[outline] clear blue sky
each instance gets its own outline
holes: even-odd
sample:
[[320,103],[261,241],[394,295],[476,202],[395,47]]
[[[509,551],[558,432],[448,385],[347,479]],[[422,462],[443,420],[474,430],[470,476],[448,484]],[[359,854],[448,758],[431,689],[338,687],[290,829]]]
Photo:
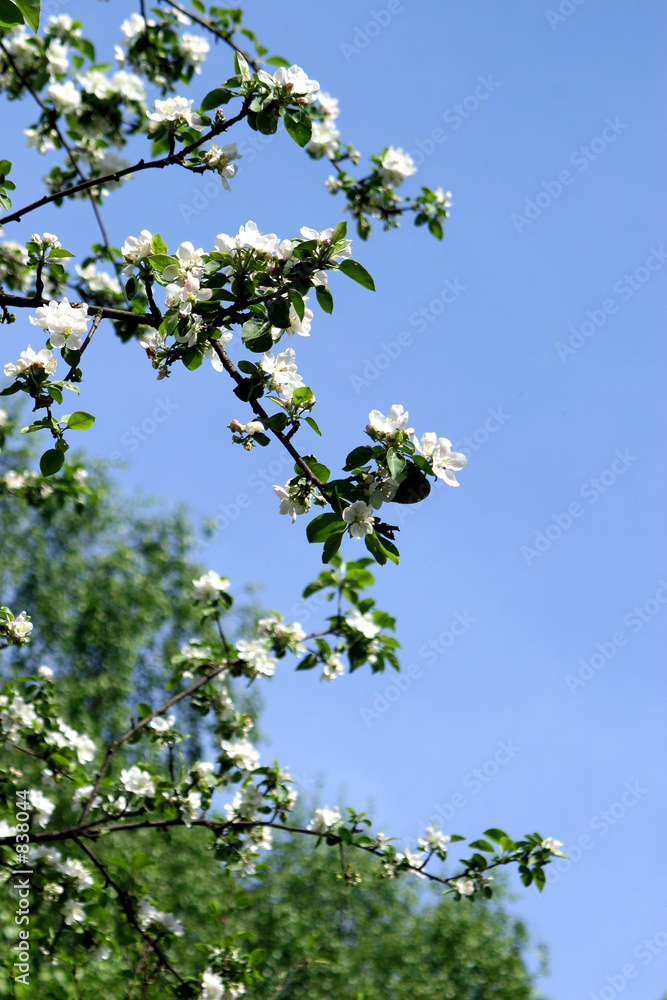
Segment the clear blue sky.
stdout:
[[[416,429],[473,441],[459,491],[443,488],[410,513],[401,535],[402,565],[378,572],[377,601],[398,617],[404,662],[417,674],[403,692],[363,670],[330,686],[284,667],[266,687],[265,730],[274,737],[270,750],[312,790],[317,774],[326,775],[323,796],[373,808],[384,830],[413,839],[440,808],[442,829],[474,836],[493,824],[518,835],[532,829],[563,840],[574,860],[542,896],[519,886],[514,910],[550,949],[552,971],[541,987],[553,1000],[658,999],[667,987],[667,899],[659,847],[664,838],[664,639],[667,620],[667,557],[664,546],[664,345],[659,313],[667,275],[662,127],[664,8],[654,0],[633,5],[590,0],[550,5],[548,1],[446,3],[426,0],[368,3],[268,4],[250,0],[246,20],[271,49],[300,64],[341,102],[340,131],[367,155],[389,144],[424,153],[416,181],[453,191],[453,210],[443,244],[409,225],[353,248],[377,280],[375,296],[341,277],[331,282],[336,304],[332,318],[317,310],[310,340],[296,342],[299,364],[316,395],[325,445],[303,431],[303,445],[333,468],[362,437],[369,410],[403,402]],[[197,517],[216,517],[246,493],[251,503],[208,547],[203,559],[239,584],[262,580],[264,601],[294,619],[299,590],[319,570],[318,553],[306,543],[302,525],[279,517],[271,486],[290,475],[278,451],[233,449],[226,423],[247,413],[220,376],[205,368],[157,384],[137,345],[121,345],[108,329],[87,353],[83,405],[98,415],[85,443],[101,458],[119,451],[129,462],[120,483],[189,503]],[[282,132],[254,156],[249,145],[231,194],[221,191],[186,222],[182,214],[204,182],[181,173],[142,174],[109,199],[105,214],[114,243],[145,227],[176,245],[182,238],[210,248],[215,235],[254,218],[262,231],[294,237],[303,224],[320,229],[338,222],[341,205],[323,189],[328,166],[310,162]],[[6,231],[6,238],[49,229],[74,251],[85,252],[92,229],[83,203],[69,215],[51,208]],[[18,205],[30,200],[45,163],[21,148],[22,108],[3,105],[3,153],[18,161]],[[59,8],[89,19],[101,56],[110,58],[119,20],[137,6],[127,0],[99,6],[78,1]],[[194,87],[200,95],[230,75],[228,51],[218,47]],[[37,333],[24,318],[3,335],[3,360],[11,359]],[[172,414],[134,450],[132,428],[147,420],[161,400]],[[405,330],[410,341],[388,365],[373,360]],[[346,555],[362,555],[361,546],[349,541]],[[384,26],[366,30],[375,10]],[[247,142],[254,134],[242,129],[231,138]]]

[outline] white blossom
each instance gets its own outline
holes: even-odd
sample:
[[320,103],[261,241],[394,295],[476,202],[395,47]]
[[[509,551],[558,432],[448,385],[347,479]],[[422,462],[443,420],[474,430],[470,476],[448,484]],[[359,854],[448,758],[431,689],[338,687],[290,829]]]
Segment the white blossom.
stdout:
[[78,891],[81,891],[93,885],[93,878],[91,874],[79,860],[68,858],[66,860],[55,865],[56,869],[64,876],[71,878],[77,882]]
[[66,347],[71,350],[77,350],[81,347],[82,339],[86,334],[88,320],[87,316],[88,306],[84,304],[77,306],[71,305],[65,296],[61,302],[51,301],[45,306],[37,307],[34,317],[29,317],[31,324],[47,330],[53,347],[58,348]]
[[[307,307],[304,308],[304,312],[303,319],[300,319],[293,304],[290,302],[289,313],[290,326],[284,329],[273,327],[271,330],[274,340],[278,339],[282,333],[287,333],[290,338],[294,336],[295,333],[303,337],[309,337],[311,324],[313,317],[313,311]],[[306,295],[303,300],[305,302],[309,299]]]
[[156,924],[163,927],[168,931],[178,936],[183,936],[184,932],[184,928],[181,922],[176,919],[171,913],[164,913],[160,911],[153,905],[149,901],[144,899],[140,903],[138,909],[138,922],[142,929],[146,930],[150,924]]
[[[211,361],[212,366],[216,371],[221,372],[225,369],[222,361],[212,345],[205,350],[203,357]],[[226,328],[221,328],[220,332],[220,336],[217,341],[223,347],[233,339],[233,333]]]
[[548,850],[554,854],[558,854],[563,843],[551,837],[548,837],[542,841],[542,847]]
[[152,20],[147,21],[138,13],[132,13],[128,19],[121,23],[120,28],[125,44],[129,45],[140,35],[146,31],[146,24],[150,27],[155,26],[155,22]]
[[260,754],[247,739],[242,739],[235,741],[222,740],[221,745],[222,749],[240,770],[251,771],[258,767]]
[[196,73],[201,73],[201,65],[205,60],[206,56],[210,50],[210,46],[207,40],[201,36],[188,33],[184,33],[179,40],[179,49],[184,58],[186,64],[194,67]]
[[335,158],[338,148],[338,141],[340,134],[339,130],[329,121],[313,121],[311,138],[307,148],[315,157],[325,156],[330,159]]
[[154,130],[164,123],[173,127],[186,126],[201,132],[203,126],[202,119],[192,108],[194,101],[178,96],[163,100],[155,99],[154,104],[155,111],[145,113],[151,122],[150,131]]
[[201,792],[194,790],[190,790],[186,796],[181,800],[181,809],[186,827],[190,827],[192,821],[198,817],[202,809],[202,796]]
[[297,367],[295,359],[295,351],[289,348],[275,356],[270,352],[263,353],[259,365],[261,370],[270,376],[269,389],[278,392],[286,399],[291,399],[295,388],[299,388],[304,385],[302,377],[297,373]]
[[371,611],[362,614],[356,609],[346,616],[346,623],[348,627],[358,632],[366,638],[371,639],[375,638],[381,631],[381,626],[374,623]]
[[76,900],[70,899],[64,904],[63,911],[64,923],[70,926],[75,922],[85,922],[85,910],[82,904]]
[[369,414],[369,428],[388,440],[393,440],[399,433],[404,431],[408,434],[413,433],[412,429],[406,426],[409,418],[409,412],[405,411],[401,404],[393,404],[386,416],[376,409]]
[[349,528],[350,536],[354,538],[362,538],[367,535],[372,534],[374,529],[374,519],[373,508],[363,501],[356,501],[344,509],[342,516]]
[[46,827],[55,808],[55,804],[51,801],[39,790],[31,789],[28,793],[28,798],[32,808],[35,813],[35,818],[41,827]]
[[213,141],[210,148],[204,155],[204,159],[210,167],[218,172],[221,178],[221,182],[226,191],[230,191],[228,180],[234,177],[238,170],[238,166],[234,161],[239,160],[243,157],[239,154],[235,143],[219,146]]
[[51,79],[59,75],[65,74],[69,66],[69,62],[68,55],[69,47],[57,38],[51,38],[45,52]]
[[149,256],[152,251],[151,243],[152,239],[152,235],[149,231],[144,229],[138,237],[131,236],[127,237],[121,249],[121,253],[126,261],[126,265],[123,269],[122,274],[129,277],[133,272],[133,267],[142,260]]
[[291,516],[293,524],[296,520],[296,517],[304,513],[309,509],[309,505],[305,502],[297,487],[292,485],[288,482],[282,487],[275,484],[274,491],[280,502],[279,513]]
[[214,763],[199,761],[192,765],[191,771],[197,780],[205,782],[207,784],[213,784],[215,781],[215,775],[216,769]]
[[197,277],[187,277],[182,285],[171,283],[165,287],[165,299],[167,308],[177,308],[181,316],[191,315],[193,309],[199,302],[209,300],[212,295],[212,290],[208,288],[200,289],[200,283]]
[[400,185],[404,179],[416,173],[417,169],[411,157],[401,148],[388,147],[384,153],[381,160],[380,173],[384,181],[394,186]]
[[50,129],[45,130],[40,127],[28,127],[23,130],[23,133],[26,138],[28,146],[35,149],[42,155],[47,152],[56,149],[54,139],[55,133]]
[[466,896],[472,895],[475,891],[474,882],[470,879],[459,878],[452,883],[452,887],[456,890],[459,895]]
[[369,503],[374,510],[379,510],[383,502],[393,500],[399,485],[395,479],[389,477],[385,479],[375,480],[370,484],[368,491],[369,497]]
[[46,94],[52,100],[56,110],[66,113],[76,110],[81,106],[81,93],[70,79],[63,83],[53,83],[47,89]]
[[345,666],[339,654],[335,652],[328,655],[323,662],[323,670],[321,676],[321,680],[325,680],[332,683],[336,677],[345,673]]
[[45,348],[36,353],[32,349],[29,344],[27,349],[21,353],[20,358],[14,363],[8,363],[4,365],[4,374],[8,377],[17,377],[24,374],[31,368],[43,368],[49,375],[55,370],[57,362],[53,357],[51,351]]
[[120,779],[121,783],[126,790],[134,794],[142,796],[151,796],[155,794],[155,786],[152,778],[148,771],[143,770],[136,765],[121,771]]
[[467,464],[467,458],[463,453],[451,452],[451,442],[446,438],[437,438],[433,432],[423,434],[419,442],[415,436],[413,441],[418,452],[431,461],[433,473],[449,485],[455,487],[460,485],[455,477],[454,472],[463,469]]
[[276,664],[276,660],[271,654],[265,643],[262,639],[254,639],[249,641],[243,640],[239,640],[236,645],[240,659],[247,663],[259,674],[265,676],[272,676],[274,672]]
[[10,826],[6,820],[0,820],[0,839],[9,838],[14,837],[18,828]]
[[321,90],[318,96],[318,104],[328,119],[335,120],[339,113],[339,101],[328,93]]
[[111,77],[111,86],[114,92],[121,93],[126,100],[142,102],[146,96],[146,91],[143,83],[140,77],[132,73],[120,70]]
[[80,278],[87,283],[91,291],[105,294],[119,295],[123,293],[118,279],[98,270],[93,262],[84,267],[76,265],[76,271]]
[[291,92],[294,96],[303,98],[302,103],[312,103],[316,100],[320,87],[319,83],[308,78],[306,73],[295,64],[288,68],[280,67],[272,76],[261,69],[258,74],[259,80],[272,88],[281,89]]
[[313,816],[308,825],[307,829],[323,834],[333,830],[343,821],[338,807],[331,808],[325,807],[315,810]]
[[33,623],[29,621],[26,611],[22,611],[11,621],[5,625],[8,635],[15,640],[27,642],[30,635],[33,629]]
[[174,727],[176,719],[174,715],[165,716],[161,715],[154,718],[148,723],[148,727],[159,733],[166,733]]
[[418,839],[418,844],[424,851],[433,851],[444,850],[452,838],[444,834],[436,828],[432,826],[427,826],[424,836]]
[[194,592],[193,596],[196,601],[205,602],[215,600],[221,592],[227,591],[229,584],[229,578],[222,577],[213,570],[210,570],[199,578],[193,581]]
[[102,71],[93,69],[81,74],[77,74],[77,80],[85,92],[93,95],[102,101],[111,94],[114,89],[110,80]]
[[257,628],[257,635],[271,638],[281,647],[285,647],[297,654],[304,652],[305,648],[302,643],[306,635],[299,622],[291,623],[286,622],[274,617],[267,617],[258,621]]
[[254,819],[258,811],[265,803],[264,797],[254,783],[250,782],[237,790],[231,804],[225,805],[225,814],[228,821],[240,819]]
[[168,265],[162,272],[162,277],[166,282],[184,281],[189,277],[201,278],[204,272],[203,248],[195,249],[191,242],[185,241],[180,244],[175,253],[179,263],[175,265]]
[[236,237],[231,237],[225,234],[218,234],[215,240],[215,249],[222,253],[231,254],[240,249],[250,249],[270,254],[276,251],[279,245],[280,241],[276,234],[264,234],[260,233],[256,224],[252,221],[248,221],[245,226],[241,226]]

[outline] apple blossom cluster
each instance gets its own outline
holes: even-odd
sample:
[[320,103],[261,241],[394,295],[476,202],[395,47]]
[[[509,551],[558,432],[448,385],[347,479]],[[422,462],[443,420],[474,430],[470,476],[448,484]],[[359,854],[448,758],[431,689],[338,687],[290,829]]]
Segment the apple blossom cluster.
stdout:
[[0,606],[0,638],[4,639],[6,644],[13,645],[20,645],[28,643],[34,626],[26,612],[22,611],[18,614],[15,617],[7,606]]

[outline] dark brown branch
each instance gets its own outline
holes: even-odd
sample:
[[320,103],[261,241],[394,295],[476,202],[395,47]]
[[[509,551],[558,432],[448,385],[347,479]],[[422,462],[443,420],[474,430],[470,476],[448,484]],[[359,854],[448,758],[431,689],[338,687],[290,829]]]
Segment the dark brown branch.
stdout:
[[183,165],[184,158],[206,141],[223,132],[246,117],[252,99],[252,95],[247,95],[239,114],[231,119],[217,123],[203,136],[186,146],[180,151],[152,161],[142,159],[133,165],[102,176],[93,178],[45,196],[30,204],[1,218],[0,226],[12,221],[20,221],[23,216],[47,204],[113,181],[118,181],[121,177],[149,169],[160,169],[173,165]]
[[[100,306],[90,306],[91,312],[95,312],[103,318],[111,319],[145,325],[156,328],[160,325],[150,314],[138,314],[131,311],[112,307]],[[35,308],[39,306],[47,305],[50,300],[37,296],[19,296],[0,291],[0,305],[22,308]]]

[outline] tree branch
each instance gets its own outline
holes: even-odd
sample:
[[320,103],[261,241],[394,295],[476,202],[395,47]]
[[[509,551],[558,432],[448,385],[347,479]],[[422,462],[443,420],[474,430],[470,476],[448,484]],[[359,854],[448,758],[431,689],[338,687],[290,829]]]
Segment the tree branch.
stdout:
[[259,65],[242,49],[232,40],[231,36],[226,35],[220,31],[212,24],[208,21],[182,6],[173,0],[162,0],[160,1],[166,3],[171,7],[179,11],[212,33],[216,38],[221,40],[227,44],[238,53],[244,56],[250,66],[257,72],[259,71]]

